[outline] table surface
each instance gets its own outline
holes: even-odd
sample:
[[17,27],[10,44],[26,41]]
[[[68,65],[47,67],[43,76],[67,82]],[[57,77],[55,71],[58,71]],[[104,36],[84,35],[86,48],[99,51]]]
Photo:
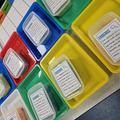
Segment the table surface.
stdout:
[[103,101],[101,102],[90,110],[81,116],[77,119],[75,120],[91,120],[89,119],[94,120],[119,120],[120,118],[120,113],[119,115],[120,111],[120,88],[118,91],[113,94]]
[[[116,113],[118,110],[120,114],[120,111],[120,106],[119,108],[120,101],[119,103],[120,97],[120,74],[115,75],[111,76],[111,80],[102,88],[96,93],[92,96],[85,102],[80,106],[77,109],[69,111],[61,120],[76,120],[74,119],[78,118],[78,120],[90,120],[90,118],[92,118],[91,120],[119,120],[114,118],[115,116],[120,118],[120,115]],[[103,119],[101,118],[107,117],[109,116],[109,118]],[[113,93],[117,91],[118,90],[119,90],[115,95]],[[115,107],[115,111],[113,111],[113,107]],[[113,116],[110,118],[109,114]],[[100,112],[101,110],[101,114],[99,114]],[[113,94],[112,96],[109,95]],[[106,110],[109,109],[108,111]],[[106,116],[105,114],[106,112]],[[111,97],[108,97],[109,96]],[[106,98],[108,99],[105,99]],[[102,101],[104,102],[101,102]],[[101,104],[98,104],[99,103]],[[85,113],[86,112],[88,113]],[[96,118],[97,117],[99,118]]]

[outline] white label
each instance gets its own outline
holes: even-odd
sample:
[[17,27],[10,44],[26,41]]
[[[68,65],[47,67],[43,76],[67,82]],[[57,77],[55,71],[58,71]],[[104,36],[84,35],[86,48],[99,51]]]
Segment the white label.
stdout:
[[50,12],[51,10],[53,14],[57,13],[67,2],[69,0],[47,0],[45,1],[50,10]]
[[54,111],[53,111],[51,106],[43,89],[44,88],[41,88],[38,90],[30,96],[32,102],[35,110],[39,119],[41,120],[46,119],[54,114]]
[[21,61],[17,55],[13,52],[11,51],[8,55],[6,61],[5,61],[8,68],[13,75],[16,76],[20,73],[23,66],[23,61]]
[[7,116],[7,120],[19,120],[19,119],[16,113],[14,113],[12,114]]
[[32,37],[32,42],[36,44],[34,45],[42,44],[44,40],[43,40],[47,34],[48,32],[48,28],[42,23],[43,22],[39,20],[41,19],[38,19],[34,14],[27,24],[25,28],[25,30],[30,37],[31,39]]
[[111,59],[115,62],[118,62],[120,59],[120,21],[117,19],[113,19],[115,20],[112,20],[109,24],[104,27],[96,34],[94,36],[96,39],[101,45],[107,53]]
[[52,70],[52,73],[54,77],[58,84],[58,85],[60,88],[64,96],[67,97],[71,95],[72,93],[77,92],[78,88],[79,90],[81,86],[80,82],[72,69],[68,62],[65,60]]

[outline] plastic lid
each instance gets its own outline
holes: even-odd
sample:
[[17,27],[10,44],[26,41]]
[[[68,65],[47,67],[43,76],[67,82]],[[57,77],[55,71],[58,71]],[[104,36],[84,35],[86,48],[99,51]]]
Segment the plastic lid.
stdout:
[[56,116],[56,113],[51,101],[51,100],[48,95],[47,92],[44,87],[42,83],[39,83],[37,84],[31,88],[28,92],[28,97],[32,107],[35,112],[36,117],[41,120],[54,120]]
[[66,56],[62,55],[62,56],[58,58],[53,60],[49,65],[49,71],[52,77],[55,81],[63,97],[69,100],[75,97],[81,93],[83,91],[84,87],[83,83],[77,72],[74,67],[70,61]]
[[90,37],[93,42],[103,55],[111,64],[116,66],[120,66],[120,17],[116,14],[112,12],[108,13],[101,18],[90,28],[88,33]]
[[48,10],[51,14],[51,15],[55,16],[59,16],[65,12],[65,10],[66,12],[69,7],[71,2],[70,0],[42,0],[42,1]]
[[23,26],[23,30],[30,40],[35,46],[38,46],[45,43],[50,35],[51,32],[50,31],[48,27],[45,23],[36,13],[33,12],[32,11],[26,19],[25,22],[24,21],[22,28]]
[[22,73],[26,70],[27,66],[26,62],[24,61],[22,57],[17,54],[13,49],[9,48],[4,58],[3,57],[3,61],[8,70],[14,78],[18,78],[22,75],[20,74],[24,74]]

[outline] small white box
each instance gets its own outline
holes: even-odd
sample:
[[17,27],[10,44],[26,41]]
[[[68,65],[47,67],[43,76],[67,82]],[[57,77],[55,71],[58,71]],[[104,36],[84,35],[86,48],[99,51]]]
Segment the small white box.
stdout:
[[44,87],[42,83],[39,83],[37,84],[31,88],[30,89],[28,92],[28,97],[32,107],[35,112],[36,117],[40,120],[54,120],[54,119],[56,115],[56,113],[51,101],[47,93],[47,92]]
[[55,16],[59,16],[63,13],[69,8],[71,1],[69,0],[42,0],[42,1],[51,14],[51,15]]
[[48,38],[50,35],[50,31],[49,29],[45,23],[38,15],[33,12],[32,11],[26,19],[23,25],[23,30],[26,34],[32,43],[36,46],[38,46],[46,42]]
[[50,61],[49,67],[49,71],[51,75],[51,77],[55,80],[55,84],[56,83],[58,87],[60,92],[64,98],[69,100],[75,97],[81,93],[82,93],[82,92],[84,88],[83,82],[82,81],[74,67],[70,61],[66,56],[62,55],[62,56],[56,59],[54,59],[51,63]]
[[26,69],[27,65],[26,63],[21,56],[18,55],[14,50],[10,48],[10,50],[9,48],[7,52],[6,53],[5,58],[4,56],[3,61],[6,67],[13,77],[17,79],[18,78],[23,74]]
[[100,51],[101,53],[108,61],[110,63],[113,65],[118,66],[120,66],[120,15],[119,17],[116,13],[112,12],[111,12],[106,14],[93,24],[90,28],[88,32],[88,34],[92,41]]

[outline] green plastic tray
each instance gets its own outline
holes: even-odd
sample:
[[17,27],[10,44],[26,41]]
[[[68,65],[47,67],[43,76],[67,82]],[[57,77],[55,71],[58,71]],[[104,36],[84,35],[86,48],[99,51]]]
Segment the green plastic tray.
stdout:
[[26,78],[20,85],[18,88],[19,91],[26,105],[31,113],[34,120],[37,120],[35,116],[29,101],[28,98],[27,94],[28,90],[36,84],[40,82],[46,86],[50,86],[48,88],[50,91],[50,93],[49,93],[55,102],[54,103],[56,110],[56,116],[55,120],[59,120],[59,118],[65,114],[69,109],[68,107],[58,92],[50,81],[46,75],[40,67],[41,66],[36,65]]
[[11,5],[9,1],[7,0],[4,5],[2,9],[2,11],[6,14],[7,14],[11,7]]
[[[70,9],[68,9],[68,11],[61,17],[53,17],[52,15],[52,17],[64,30],[69,29],[72,23],[77,17],[89,4],[92,0],[71,0],[72,5]],[[49,11],[48,12],[41,0],[37,0],[37,1],[40,5],[41,6],[50,14]]]

